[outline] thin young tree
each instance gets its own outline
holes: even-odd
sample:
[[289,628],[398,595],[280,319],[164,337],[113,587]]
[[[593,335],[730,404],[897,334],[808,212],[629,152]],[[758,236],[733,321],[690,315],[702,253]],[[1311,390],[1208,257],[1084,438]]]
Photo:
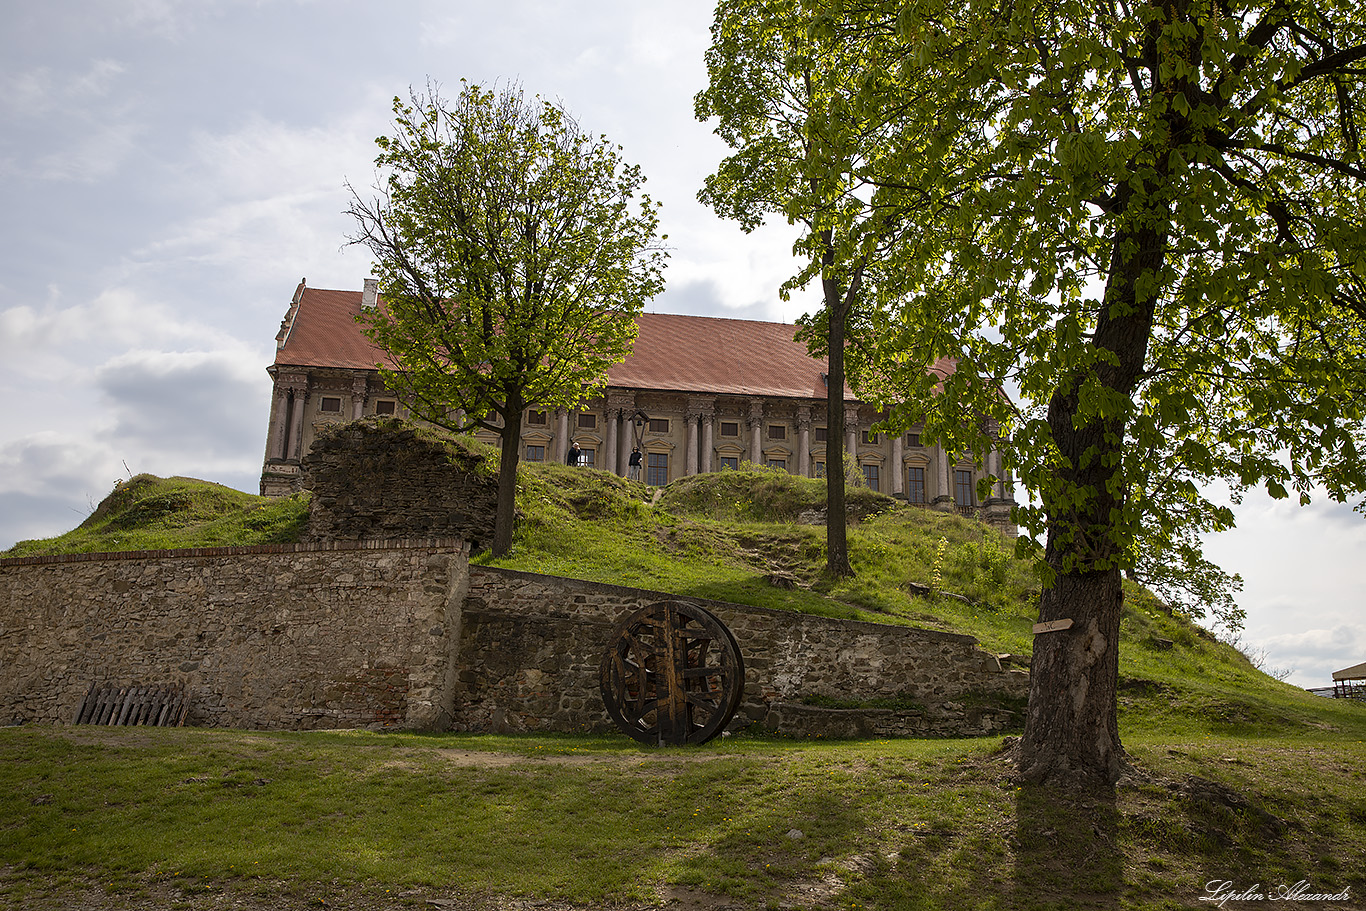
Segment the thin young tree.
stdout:
[[382,306],[361,315],[365,331],[389,359],[378,367],[385,381],[422,420],[459,432],[478,426],[500,435],[501,451],[493,554],[503,555],[512,543],[522,419],[526,409],[575,408],[604,384],[607,368],[628,356],[644,304],[663,289],[664,252],[657,237],[657,204],[639,191],[645,179],[638,167],[623,163],[618,145],[585,132],[561,105],[526,96],[516,86],[494,91],[466,83],[454,101],[443,100],[435,86],[394,101],[395,132],[377,140],[382,180],[373,199],[355,193],[349,211],[359,227],[351,239],[374,255]]
[[707,62],[710,85],[696,96],[695,111],[699,120],[714,121],[716,133],[735,151],[707,179],[699,198],[749,233],[773,215],[803,228],[794,246],[799,271],[779,289],[783,298],[815,281],[820,285],[822,309],[803,318],[801,334],[813,355],[828,357],[825,464],[827,487],[827,569],[833,576],[853,575],[847,544],[845,441],[846,382],[859,363],[846,360],[846,351],[860,338],[860,303],[878,294],[882,263],[890,240],[903,225],[900,205],[884,206],[870,198],[874,188],[865,171],[886,138],[887,126],[867,116],[850,93],[864,74],[879,74],[866,66],[867,52],[850,41],[826,40],[821,18],[797,0],[725,0],[717,5]]

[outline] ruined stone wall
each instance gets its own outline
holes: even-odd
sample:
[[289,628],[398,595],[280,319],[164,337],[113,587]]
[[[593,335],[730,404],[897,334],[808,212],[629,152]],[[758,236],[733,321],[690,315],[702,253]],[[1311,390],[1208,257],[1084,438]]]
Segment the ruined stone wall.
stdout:
[[[181,683],[191,696],[190,725],[298,729],[351,727],[471,730],[611,730],[598,690],[599,662],[621,620],[647,604],[673,597],[665,593],[468,565],[465,544],[446,540],[288,545],[0,560],[0,721],[70,722],[91,683],[126,685]],[[746,663],[746,688],[734,728],[754,723],[796,735],[827,736],[994,733],[1019,721],[1012,713],[1027,692],[1027,677],[1005,668],[969,636],[832,619],[691,598],[718,616],[733,631]],[[904,704],[896,710],[856,711],[801,704],[808,695],[864,704],[888,699]]]
[[[1011,712],[1027,694],[1027,674],[1006,668],[970,636],[841,620],[691,598],[717,616],[735,634],[746,664],[746,689],[734,727],[756,722],[785,732],[834,736],[913,734],[979,734],[1005,729],[1018,721]],[[470,590],[464,606],[454,715],[458,730],[604,730],[610,728],[599,694],[599,663],[618,623],[645,605],[677,596],[643,590],[477,566],[470,569]],[[847,702],[915,701],[919,708],[869,713],[822,709],[800,704],[809,695]]]
[[0,721],[69,722],[90,684],[184,684],[192,700],[187,724],[255,728],[385,727],[435,729],[448,724],[453,678],[449,657],[458,634],[459,610],[466,580],[467,551],[462,541],[264,546],[0,560]]
[[452,441],[442,440],[440,432],[390,418],[370,418],[323,428],[302,463],[304,488],[313,492],[305,541],[386,540],[461,537],[478,550],[492,542],[497,498],[497,479],[481,466],[484,459]]

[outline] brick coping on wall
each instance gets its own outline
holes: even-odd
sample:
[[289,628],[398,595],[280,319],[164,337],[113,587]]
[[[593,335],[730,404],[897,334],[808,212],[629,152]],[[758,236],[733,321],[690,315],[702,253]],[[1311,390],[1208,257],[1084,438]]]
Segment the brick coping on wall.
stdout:
[[206,547],[132,551],[83,553],[0,558],[0,567],[11,566],[171,558],[220,557],[268,554],[307,553],[335,551],[355,551],[429,549],[467,550],[468,546],[462,538],[432,538],[424,539],[338,541],[244,546]]
[[867,627],[871,631],[903,630],[910,634],[963,644],[979,645],[979,639],[967,634],[953,633],[919,627],[842,618],[833,618],[787,610],[728,602],[683,594],[662,592],[593,581],[581,580],[504,568],[470,564],[471,577],[477,572],[487,572],[508,577],[553,584],[571,583],[586,590],[648,598],[654,600],[683,600],[697,602],[705,607],[761,613],[786,619],[800,618],[805,622],[824,623]]

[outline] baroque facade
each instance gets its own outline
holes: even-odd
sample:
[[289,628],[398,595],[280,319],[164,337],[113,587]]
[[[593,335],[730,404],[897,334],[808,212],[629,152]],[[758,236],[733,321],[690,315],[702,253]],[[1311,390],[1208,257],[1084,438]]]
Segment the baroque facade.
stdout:
[[[791,325],[744,320],[648,313],[639,316],[639,333],[631,357],[611,369],[604,392],[573,411],[528,410],[523,419],[522,456],[527,461],[565,460],[572,446],[579,448],[582,464],[627,477],[633,449],[641,452],[640,480],[659,486],[684,476],[739,467],[746,462],[773,467],[807,477],[823,477],[829,439],[826,430],[826,362],[810,357]],[[363,292],[315,289],[300,281],[278,333],[275,363],[267,369],[275,383],[260,490],[263,495],[284,495],[300,488],[300,462],[322,426],[372,415],[408,416],[404,403],[385,387],[375,365],[384,357],[363,334],[356,320],[363,308],[379,306],[373,280],[367,280]],[[1013,535],[1013,490],[995,449],[980,460],[948,453],[939,445],[923,445],[916,427],[904,434],[875,433],[871,428],[883,415],[845,390],[845,449],[870,487],[916,505],[977,516]],[[998,478],[985,502],[978,497],[976,482],[987,474]],[[935,369],[952,371],[953,363],[940,363]]]

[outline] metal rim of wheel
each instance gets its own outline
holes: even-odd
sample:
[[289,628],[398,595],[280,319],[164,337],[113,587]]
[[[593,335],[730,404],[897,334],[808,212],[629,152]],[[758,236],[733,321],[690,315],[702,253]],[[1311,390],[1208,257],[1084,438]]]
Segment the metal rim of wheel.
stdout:
[[600,666],[601,693],[607,712],[617,726],[635,740],[650,745],[703,744],[722,732],[740,705],[744,684],[743,658],[733,634],[716,616],[693,602],[663,601],[648,605],[621,622]]

